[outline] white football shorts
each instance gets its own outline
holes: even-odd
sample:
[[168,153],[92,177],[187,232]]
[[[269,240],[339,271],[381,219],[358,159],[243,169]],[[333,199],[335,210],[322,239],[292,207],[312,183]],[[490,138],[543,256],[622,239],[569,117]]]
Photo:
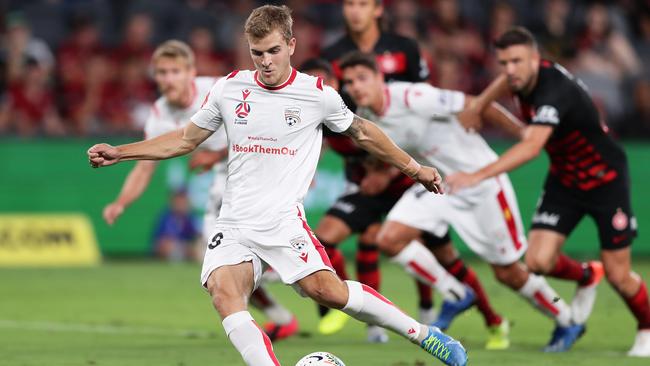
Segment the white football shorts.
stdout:
[[515,195],[510,181],[505,174],[480,184],[486,188],[480,190],[480,195],[476,196],[477,190],[472,190],[472,197],[464,197],[462,191],[452,195],[439,195],[428,192],[422,185],[415,185],[406,191],[387,216],[387,221],[395,221],[433,234],[440,237],[444,236],[451,226],[471,250],[489,263],[499,265],[507,265],[520,259],[527,247],[527,242]]
[[323,247],[312,232],[304,218],[304,214],[297,208],[296,218],[286,219],[274,228],[269,230],[258,230],[217,226],[210,238],[204,258],[201,276],[201,283],[205,288],[209,275],[220,266],[233,265],[249,261],[253,263],[255,288],[259,286],[263,271],[267,266],[273,268],[285,284],[291,284],[315,272],[322,270],[328,270],[333,272],[329,259]]

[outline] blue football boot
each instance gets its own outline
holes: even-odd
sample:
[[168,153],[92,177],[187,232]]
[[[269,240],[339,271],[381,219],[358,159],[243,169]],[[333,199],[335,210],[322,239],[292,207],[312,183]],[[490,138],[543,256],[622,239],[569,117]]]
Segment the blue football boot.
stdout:
[[460,342],[441,332],[437,327],[429,326],[429,331],[427,337],[420,343],[420,347],[441,361],[446,365],[451,366],[463,366],[467,365],[468,357],[466,351]]
[[559,325],[554,329],[551,340],[548,344],[544,349],[544,352],[564,352],[569,350],[573,345],[584,333],[586,329],[585,324],[576,324],[565,327]]
[[457,301],[444,300],[437,318],[431,325],[444,330],[448,329],[453,319],[461,313],[473,306],[476,299],[476,296],[473,290],[469,287],[465,285],[466,291],[466,296],[463,298]]

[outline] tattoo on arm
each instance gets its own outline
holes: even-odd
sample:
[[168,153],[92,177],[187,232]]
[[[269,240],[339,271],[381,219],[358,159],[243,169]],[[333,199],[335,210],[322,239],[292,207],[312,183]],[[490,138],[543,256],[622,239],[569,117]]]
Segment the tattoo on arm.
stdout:
[[355,114],[353,120],[349,128],[342,133],[356,140],[360,139],[367,135],[367,131],[366,120],[356,115]]

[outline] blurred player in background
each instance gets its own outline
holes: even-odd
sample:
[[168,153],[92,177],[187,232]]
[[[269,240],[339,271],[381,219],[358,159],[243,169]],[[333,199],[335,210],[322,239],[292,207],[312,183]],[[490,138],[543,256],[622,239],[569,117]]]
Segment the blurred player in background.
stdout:
[[306,223],[302,202],[315,172],[322,142],[322,124],[328,125],[332,130],[347,134],[368,151],[395,166],[433,192],[440,192],[441,178],[435,169],[421,166],[391,141],[376,125],[351,113],[335,90],[323,84],[322,80],[296,71],[289,63],[297,42],[292,33],[292,19],[288,7],[267,5],[255,9],[246,21],[245,32],[256,71],[235,71],[218,81],[211,90],[204,104],[182,131],[174,131],[154,139],[117,147],[101,144],[91,147],[87,153],[93,167],[112,165],[123,160],[168,158],[189,153],[225,124],[230,148],[226,191],[215,234],[205,255],[201,283],[210,293],[215,307],[223,319],[223,326],[229,338],[249,366],[279,366],[269,340],[257,326],[247,309],[246,299],[259,284],[263,263],[272,266],[286,284],[294,285],[304,294],[324,305],[340,309],[361,321],[386,327],[411,341],[447,365],[467,365],[467,354],[460,344],[434,327],[423,325],[408,316],[372,288],[353,281],[342,282],[333,272],[326,254]]
[[[578,286],[573,302],[573,316],[577,324],[583,323],[592,302],[602,265],[609,282],[625,301],[638,323],[638,330],[633,347],[627,353],[631,356],[650,357],[650,306],[646,284],[637,274],[631,271],[631,244],[637,233],[637,224],[631,206],[629,173],[625,152],[612,139],[584,85],[560,65],[541,59],[536,41],[528,30],[518,27],[505,32],[495,43],[497,59],[507,76],[510,88],[514,94],[528,125],[523,140],[501,155],[499,159],[471,173],[459,172],[446,178],[452,190],[470,189],[481,182],[512,170],[538,156],[542,149],[546,149],[550,159],[550,169],[532,223],[529,239],[530,247],[526,256],[526,264],[534,272],[576,282]],[[562,253],[561,249],[568,236],[585,215],[591,216],[597,225],[600,241],[602,262],[580,263]]]
[[[155,81],[162,95],[153,105],[145,126],[145,139],[151,139],[172,131],[176,131],[184,127],[194,113],[199,110],[217,79],[213,77],[196,77],[194,54],[188,45],[180,41],[170,40],[160,45],[155,51],[152,57],[152,63]],[[227,169],[226,164],[221,162],[227,155],[227,140],[225,131],[221,130],[202,143],[197,155],[192,158],[190,166],[207,168],[215,164],[215,179],[211,188],[203,224],[204,243],[208,242],[212,237],[223,194]],[[141,196],[148,185],[157,166],[157,160],[142,160],[137,162],[127,177],[117,199],[105,207],[103,214],[104,220],[110,225],[114,224],[128,206]],[[297,320],[289,311],[278,303],[263,289],[259,289],[251,298],[251,302],[262,311],[272,321],[264,327],[274,339],[284,338],[298,332]],[[192,252],[175,251],[171,247],[168,252],[187,253]]]
[[[343,157],[348,190],[330,209],[317,225],[315,233],[325,247],[335,269],[343,279],[347,278],[344,258],[337,246],[352,234],[359,233],[356,259],[357,277],[359,281],[376,289],[380,287],[379,253],[376,243],[376,236],[382,218],[406,189],[412,184],[411,180],[379,164],[368,164],[367,153],[355,146],[347,136],[333,133],[325,128],[324,133],[328,146]],[[344,0],[342,8],[346,29],[344,36],[322,52],[322,57],[331,63],[337,79],[342,79],[339,67],[340,57],[351,51],[358,50],[377,53],[377,60],[387,80],[424,81],[430,74],[414,40],[380,30],[380,21],[384,10],[382,0]],[[349,318],[336,311],[328,313],[326,308],[320,308],[322,319],[319,325],[320,333],[331,334],[341,330]],[[427,323],[434,318],[431,289],[428,285],[418,282],[420,320]],[[368,335],[369,341],[386,341],[386,336],[379,328],[369,328]],[[360,186],[365,178],[365,187],[372,185],[372,195],[360,192]],[[342,88],[341,93],[345,102],[354,110],[354,103]]]
[[[461,191],[454,195],[437,196],[426,194],[422,187],[417,185],[409,189],[391,210],[379,235],[379,248],[408,270],[414,273],[413,262],[428,270],[423,261],[430,255],[426,249],[415,241],[424,231],[437,238],[442,246],[453,252],[448,232],[450,225],[474,252],[491,265],[497,279],[517,292],[544,313],[554,318],[558,327],[574,329],[574,335],[583,328],[572,325],[571,310],[541,276],[530,273],[519,260],[526,250],[526,240],[514,191],[507,175],[503,174],[471,190]],[[428,84],[399,82],[385,83],[372,55],[355,52],[345,56],[341,63],[344,83],[359,109],[361,115],[374,119],[394,140],[397,144],[425,162],[438,165],[445,174],[480,166],[496,159],[497,155],[478,134],[467,132],[456,117],[472,99],[459,92],[438,89]],[[523,125],[499,105],[490,105],[483,116],[517,136],[523,131]],[[496,335],[485,346],[490,349],[503,349],[509,346],[507,320],[498,319],[499,323],[490,326],[491,333]],[[453,319],[445,314],[445,306],[451,306],[447,301],[434,325],[446,330]]]
[[[449,243],[448,235],[441,239],[424,231],[421,240],[432,250],[445,269],[460,281],[470,286],[476,295],[476,303],[490,330],[488,349],[503,349],[508,343],[508,323],[502,323],[502,317],[493,310],[486,294],[474,270],[465,264],[451,245],[442,245]],[[370,251],[360,244],[357,253],[357,280],[372,287],[379,284],[378,268],[379,254],[375,244]],[[361,192],[369,196],[367,200],[372,202],[378,188],[388,190],[384,186],[388,181],[389,188],[397,173],[391,168],[375,164],[376,169],[360,180]],[[379,230],[382,219],[403,193],[412,185],[413,181],[401,175],[398,183],[408,180],[405,184],[396,184],[397,188],[390,191],[391,197],[378,215],[371,215],[370,219],[376,218],[377,222],[370,225],[371,229],[360,235],[372,236],[373,243]],[[339,84],[338,79],[334,76],[331,65],[324,60],[314,59],[306,61],[301,67],[302,72],[323,78],[326,84],[338,89]],[[331,148],[343,156],[346,151],[360,151],[350,139],[343,140],[332,133],[325,138]],[[342,316],[333,311],[334,316],[330,315],[321,322],[321,331],[326,334],[331,334],[341,329],[344,324],[340,319],[348,319],[347,315]],[[420,300],[420,322],[431,323],[435,321],[436,317],[432,310],[432,303],[426,304],[427,296]],[[345,215],[344,217],[354,228],[356,223],[368,221],[368,210],[375,206],[365,207],[361,205],[356,211],[357,216]],[[381,327],[368,327],[368,340],[372,342],[381,342],[387,340],[387,336]],[[348,279],[343,256],[336,254],[337,261],[331,261],[339,277],[344,280]],[[446,308],[441,317],[451,319],[463,309],[450,309],[451,302],[446,302]],[[417,281],[429,290],[424,293],[430,293],[431,285]],[[342,205],[336,212],[345,211],[346,205]],[[465,303],[472,304],[473,298],[467,298]],[[366,260],[369,252],[373,254],[370,261]],[[344,145],[345,140],[350,142]]]

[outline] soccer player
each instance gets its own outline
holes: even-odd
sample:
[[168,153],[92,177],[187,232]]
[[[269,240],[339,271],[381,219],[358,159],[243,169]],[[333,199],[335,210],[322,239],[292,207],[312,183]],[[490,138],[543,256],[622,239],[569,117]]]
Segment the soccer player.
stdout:
[[[318,224],[315,230],[316,235],[325,247],[335,269],[342,278],[346,280],[345,261],[341,251],[336,247],[353,233],[359,233],[356,257],[357,280],[378,290],[380,285],[379,252],[376,243],[376,237],[383,217],[401,195],[413,183],[410,179],[378,164],[368,164],[367,153],[357,147],[348,137],[334,133],[325,128],[324,135],[329,146],[343,158],[347,183],[346,191],[332,206]],[[430,75],[427,65],[421,56],[417,44],[414,40],[381,30],[380,21],[384,10],[382,0],[344,0],[342,10],[347,34],[322,51],[322,57],[332,64],[337,80],[341,78],[339,63],[342,56],[351,51],[360,50],[377,54],[377,60],[387,80],[423,81]],[[342,313],[321,307],[320,333],[331,334],[341,330],[349,318]],[[431,290],[430,286],[417,281],[420,313],[419,321],[428,322],[434,317]],[[368,330],[368,341],[387,341],[387,335],[379,328],[371,326]],[[353,102],[342,89],[343,100],[354,110]],[[374,181],[371,196],[364,188]]]
[[322,141],[322,127],[325,123],[332,130],[347,134],[373,154],[396,167],[434,192],[440,192],[441,177],[434,168],[422,166],[394,144],[376,125],[351,113],[335,90],[323,84],[322,80],[297,72],[289,63],[297,42],[292,34],[292,19],[288,7],[267,5],[254,9],[244,26],[255,71],[234,71],[214,85],[201,108],[182,131],[171,132],[154,139],[116,147],[99,143],[88,150],[89,161],[93,167],[109,166],[124,160],[160,160],[189,153],[218,129],[224,127],[229,140],[228,174],[224,198],[214,237],[208,243],[200,282],[210,293],[214,306],[223,319],[223,326],[230,340],[248,365],[263,366],[279,365],[270,341],[256,324],[247,310],[247,298],[259,283],[263,266],[270,265],[284,281],[321,304],[340,309],[359,320],[385,327],[405,337],[448,365],[467,365],[467,355],[461,344],[434,327],[419,324],[374,290],[357,282],[340,280],[332,271],[326,254],[306,223],[302,202],[315,170]]
[[[357,254],[357,280],[377,290],[379,285],[378,249],[375,243],[382,219],[407,189],[414,183],[394,168],[374,164],[375,168],[368,174],[362,175],[360,169],[346,170],[348,182],[356,191],[341,197],[328,212],[322,222],[324,228],[335,228],[347,225],[346,230],[336,230],[341,233],[337,242],[341,241],[353,231],[360,232],[362,237],[359,244]],[[450,241],[448,237],[440,238],[424,233],[420,239],[432,250],[445,269],[457,279],[471,287],[476,297],[465,297],[463,303],[450,309],[451,302],[446,302],[446,307],[439,317],[450,319],[475,302],[491,332],[486,346],[490,349],[502,349],[508,345],[508,324],[493,310],[478,278],[473,269],[465,264],[451,245],[443,245]],[[331,133],[326,136],[326,140],[332,149],[349,160],[357,157],[367,159],[365,151],[358,148],[350,139],[343,135]],[[338,90],[338,80],[333,73],[331,66],[323,60],[314,59],[306,61],[300,68],[305,73],[323,78],[326,84]],[[343,313],[335,311],[329,313],[320,321],[319,329],[322,333],[330,334],[341,329],[349,317]],[[429,284],[423,284],[429,291],[424,293],[419,287],[420,303],[419,320],[424,323],[433,323],[437,318],[433,315]],[[334,268],[341,279],[348,280],[343,255],[334,245],[325,246]],[[367,332],[369,342],[382,342],[388,339],[383,327],[369,326]],[[444,274],[438,277],[445,277],[444,270],[435,262],[435,268],[428,269]],[[339,221],[343,221],[338,225],[330,225]],[[316,233],[318,238],[319,232],[317,228]]]
[[[153,52],[152,63],[155,81],[162,95],[153,105],[145,126],[145,139],[152,139],[169,132],[178,130],[185,126],[190,117],[199,110],[206,96],[217,79],[210,77],[196,77],[194,54],[190,47],[182,41],[171,40],[163,43]],[[193,166],[207,166],[218,163],[215,168],[216,178],[211,189],[204,219],[203,236],[206,241],[211,237],[221,203],[226,173],[225,164],[219,163],[227,154],[227,141],[225,131],[220,131],[201,144],[201,150],[192,160]],[[140,197],[148,185],[157,167],[157,161],[143,160],[137,162],[127,177],[116,200],[106,206],[103,212],[104,220],[110,225],[114,224],[128,206]],[[265,330],[274,338],[285,338],[298,332],[297,319],[285,308],[271,297],[264,289],[260,287],[251,298],[251,302],[265,314],[271,321],[265,325]]]
[[[417,185],[409,189],[391,210],[379,235],[379,248],[409,271],[414,271],[413,264],[420,264],[426,271],[425,260],[432,255],[414,240],[426,232],[445,241],[443,245],[451,247],[448,231],[451,225],[468,246],[491,265],[497,279],[517,292],[544,313],[552,317],[561,331],[572,334],[573,338],[566,337],[559,339],[568,347],[583,329],[582,325],[574,325],[570,308],[547,283],[543,277],[530,273],[519,260],[527,248],[515,195],[507,175],[502,173],[471,190],[461,191],[454,195],[437,196],[426,194],[421,186]],[[341,63],[344,84],[359,107],[358,113],[376,121],[397,144],[424,162],[439,165],[445,174],[480,166],[496,159],[496,155],[479,135],[468,132],[458,121],[455,115],[462,111],[470,98],[459,92],[438,89],[426,83],[395,82],[386,84],[372,55],[355,52],[345,56]],[[492,104],[485,111],[486,117],[511,130],[519,131],[521,127],[510,114]],[[433,324],[446,329],[452,321],[450,317],[442,316]],[[486,344],[491,349],[508,347],[507,340],[502,344]],[[507,333],[507,322],[492,331]],[[555,349],[557,342],[552,342],[547,350]]]
[[[573,303],[589,301],[592,284],[596,275],[592,266],[582,264],[560,252],[568,236],[585,215],[591,216],[597,225],[600,241],[602,262],[607,279],[624,300],[639,324],[634,344],[627,355],[650,357],[650,307],[646,285],[638,275],[631,271],[630,245],[636,234],[637,224],[631,206],[629,174],[625,153],[612,139],[584,85],[558,64],[541,59],[535,39],[526,28],[516,27],[506,32],[495,41],[497,59],[505,73],[528,125],[523,139],[494,161],[479,169],[470,168],[447,177],[450,188],[459,192],[464,189],[473,190],[475,186],[516,168],[536,157],[544,147],[550,158],[550,169],[533,219],[526,262],[531,271],[576,282],[578,286]],[[574,317],[584,317],[584,314],[574,313]]]
[[339,80],[341,79],[340,60],[343,56],[352,51],[359,51],[377,54],[377,63],[388,81],[400,80],[413,82],[426,80],[430,74],[426,62],[421,56],[416,41],[393,33],[382,31],[380,21],[384,10],[382,0],[343,0],[343,10],[346,29],[346,34],[333,44],[322,51],[322,57],[332,63],[336,74]]

